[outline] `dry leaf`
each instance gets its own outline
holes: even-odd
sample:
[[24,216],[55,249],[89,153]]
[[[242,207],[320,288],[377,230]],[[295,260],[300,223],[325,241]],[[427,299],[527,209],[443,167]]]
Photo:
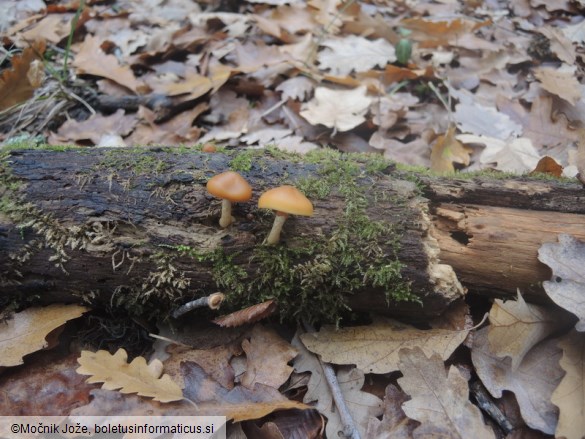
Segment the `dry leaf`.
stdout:
[[276,87],[276,91],[280,91],[283,99],[291,99],[295,100],[304,101],[307,96],[313,91],[315,85],[314,81],[305,76],[295,76],[297,77],[290,78],[286,80],[281,83]]
[[15,313],[11,319],[0,325],[0,350],[2,354],[0,358],[0,366],[9,367],[23,364],[23,356],[45,348],[48,344],[45,339],[49,333],[63,325],[69,320],[77,318],[89,310],[85,307],[76,305],[65,305],[55,304],[42,308],[29,308],[19,313]]
[[461,132],[498,138],[499,139],[506,140],[512,137],[522,134],[522,126],[512,120],[509,116],[504,113],[499,111],[492,107],[485,106],[473,101],[468,103],[466,102],[460,103],[455,106],[455,111],[453,115],[458,127]]
[[574,64],[576,57],[575,48],[565,34],[563,33],[566,29],[566,27],[562,29],[548,25],[549,26],[540,27],[535,29],[550,40],[550,50],[562,61],[570,65]]
[[[308,350],[300,340],[297,333],[291,343],[298,349],[299,353],[294,362],[295,370],[299,372],[311,372],[311,374],[303,401],[311,404],[328,418],[327,431],[327,437],[338,437],[338,433],[343,427],[338,412],[335,408],[330,388],[323,373],[322,365],[318,358]],[[364,373],[357,369],[345,367],[338,370],[337,376],[341,391],[351,413],[363,437],[370,417],[382,414],[382,401],[373,395],[361,391],[364,381]]]
[[257,382],[266,385],[276,388],[280,387],[288,378],[294,369],[286,364],[291,361],[297,354],[297,350],[275,333],[273,330],[265,328],[259,324],[254,326],[250,334],[250,339],[245,339],[242,343],[242,348],[246,354],[247,362],[246,372],[241,378],[241,384],[248,388],[252,388]]
[[152,397],[155,401],[166,402],[177,401],[183,399],[181,388],[166,374],[161,376],[163,367],[162,362],[156,358],[148,365],[143,357],[136,357],[131,363],[127,363],[127,354],[124,349],[120,349],[112,356],[108,351],[102,350],[96,352],[82,351],[78,361],[80,365],[76,372],[83,375],[91,375],[86,382],[93,383],[103,382],[102,388],[109,390],[118,390],[122,393],[136,393],[140,396]]
[[[35,64],[43,54],[45,49],[45,42],[38,42],[25,49],[20,55],[14,55],[11,60],[12,68],[2,71],[0,77],[0,111],[7,109],[13,106],[24,102],[33,96],[34,90],[41,85],[35,82],[33,72],[30,70],[35,68]],[[33,78],[29,77],[33,75]]]
[[585,369],[585,338],[582,333],[573,331],[560,339],[559,346],[563,352],[562,358],[560,360],[560,365],[566,373],[559,385],[554,392],[551,399],[554,404],[560,409],[559,421],[555,433],[555,437],[563,437],[567,439],[585,439],[585,377],[584,373]]
[[232,342],[228,342],[214,348],[208,349],[193,349],[178,345],[172,345],[166,348],[170,356],[164,363],[164,369],[181,388],[184,388],[183,376],[180,373],[180,365],[182,362],[189,361],[197,364],[212,378],[224,387],[230,389],[234,387],[234,382],[235,374],[230,362],[234,356],[242,355],[241,344],[237,341]]
[[[507,114],[516,122],[523,126],[523,136],[528,138],[532,141],[532,145],[537,148],[552,148],[558,145],[566,145],[571,141],[577,141],[579,137],[578,131],[571,128],[570,124],[566,116],[561,113],[557,114],[553,114],[553,96],[540,96],[534,99],[530,111],[527,111],[519,102],[507,100],[503,95],[496,98],[498,109],[503,113]],[[533,170],[538,158],[529,169]]]
[[[361,390],[364,384],[365,377],[363,371],[353,367],[341,367],[337,372],[337,379],[343,398],[360,434],[364,437],[370,417],[375,417],[379,416],[383,413],[382,404],[382,400],[370,393]],[[331,406],[326,409],[321,411],[328,419],[326,430],[327,437],[335,438],[342,437],[343,425],[339,416],[339,410],[335,407]]]
[[557,423],[558,411],[550,401],[551,395],[562,378],[563,372],[557,364],[562,351],[556,346],[556,340],[546,340],[536,345],[525,356],[517,370],[512,370],[512,362],[509,357],[501,358],[490,352],[487,336],[488,327],[475,332],[472,353],[472,360],[478,375],[486,388],[494,398],[501,398],[504,390],[510,391],[515,394],[522,416],[527,425],[549,434],[553,434]]
[[365,437],[372,439],[411,439],[413,436],[413,430],[417,427],[418,423],[406,417],[401,405],[408,400],[410,396],[390,383],[385,390],[384,405],[384,414],[381,421],[376,418],[370,418],[367,431]]
[[543,156],[539,161],[536,167],[530,174],[531,175],[539,173],[547,174],[556,177],[561,177],[563,171],[563,167],[558,163],[553,158],[548,156]]
[[303,402],[314,405],[314,407],[320,411],[329,410],[332,404],[332,397],[330,389],[324,376],[321,363],[315,354],[311,353],[300,340],[298,330],[291,342],[291,343],[299,352],[293,363],[295,371],[299,373],[310,371],[311,375],[307,384],[307,390],[303,398]]
[[575,105],[581,98],[581,87],[579,82],[575,76],[576,66],[571,66],[564,64],[558,68],[541,67],[535,70],[535,77],[541,82],[544,89],[560,97],[568,102],[572,105]]
[[413,432],[413,438],[427,438],[431,437],[452,438],[471,438],[480,439],[495,438],[493,431],[485,425],[480,410],[469,401],[469,390],[467,381],[461,374],[456,367],[452,366],[446,372],[444,362],[439,355],[434,354],[428,359],[420,348],[400,349],[400,367],[403,377],[398,379],[398,383],[405,392],[412,398],[401,406],[408,417],[422,423]]
[[70,354],[63,356],[57,349],[48,352],[44,352],[22,367],[13,369],[6,373],[0,375],[0,413],[4,416],[67,416],[75,408],[90,402],[90,392],[95,386],[85,382],[85,378],[74,371],[78,367],[77,354]]
[[412,30],[411,38],[417,41],[421,41],[420,47],[430,48],[442,46],[456,43],[462,36],[490,23],[489,21],[479,22],[469,19],[465,20],[460,18],[449,21],[436,21],[426,18],[411,18],[402,20],[402,25],[407,29]]
[[277,410],[296,409],[311,409],[311,407],[296,401],[289,400],[276,389],[262,384],[256,383],[251,390],[240,385],[228,390],[212,380],[196,363],[184,362],[181,367],[185,382],[185,395],[198,405],[197,415],[201,416],[208,415],[225,416],[230,420],[237,422],[253,419],[259,419]]
[[89,74],[107,78],[135,92],[142,91],[144,85],[136,79],[133,72],[129,66],[123,66],[119,64],[117,58],[113,55],[105,54],[101,48],[101,42],[99,38],[87,35],[72,63],[73,66],[77,68],[78,73],[83,74]]
[[58,144],[74,142],[84,140],[91,140],[94,145],[98,145],[104,134],[126,136],[133,130],[137,123],[137,119],[135,114],[125,115],[124,109],[119,109],[108,117],[101,114],[95,114],[83,121],[79,122],[73,119],[68,120],[62,124],[57,133],[51,139],[51,141]]
[[496,163],[495,169],[505,172],[523,173],[529,171],[535,168],[540,158],[540,156],[528,138],[517,138],[510,141],[503,141],[492,137],[469,135],[458,135],[457,139],[466,144],[484,144],[486,147],[480,156],[480,163],[487,164]]
[[463,145],[457,140],[455,138],[455,126],[451,125],[445,134],[438,137],[433,145],[431,153],[431,170],[439,174],[453,173],[455,170],[453,163],[463,164],[465,166],[469,165],[470,159],[471,149]]
[[512,371],[516,370],[527,353],[536,344],[564,326],[566,322],[559,313],[541,306],[526,303],[518,290],[518,301],[505,301],[496,299],[490,311],[489,317],[490,321],[488,336],[490,351],[499,357],[510,356],[512,360]]
[[269,316],[275,312],[277,308],[276,301],[273,299],[266,301],[235,312],[228,315],[218,317],[213,320],[214,323],[222,327],[236,327],[257,322]]
[[330,326],[324,326],[319,332],[302,334],[301,339],[307,348],[311,351],[319,354],[324,361],[337,364],[354,364],[365,372],[378,373],[388,373],[399,369],[399,362],[398,351],[402,348],[409,348],[420,347],[426,355],[438,354],[445,361],[451,354],[463,341],[467,335],[468,331],[452,331],[440,329],[422,330],[392,320],[380,320],[367,326],[350,327],[337,330]]
[[545,281],[543,285],[546,293],[555,303],[578,317],[579,321],[576,325],[576,329],[581,332],[585,331],[585,244],[568,234],[561,234],[558,238],[560,243],[545,243],[539,248],[538,259],[549,266],[553,273],[552,281]]
[[315,95],[313,99],[303,105],[300,114],[303,117],[312,124],[322,124],[330,128],[334,128],[338,131],[347,131],[359,125],[365,121],[365,117],[372,99],[366,95],[367,91],[366,86],[361,86],[352,90],[338,90],[325,87],[317,87],[315,90]]
[[389,63],[396,61],[395,51],[393,46],[384,39],[379,39],[372,41],[360,36],[351,35],[341,38],[330,38],[323,41],[319,45],[327,47],[319,53],[317,58],[319,62],[320,69],[329,69],[329,73],[335,76],[344,76],[349,75],[352,71],[359,72],[367,71],[377,66],[382,67]]

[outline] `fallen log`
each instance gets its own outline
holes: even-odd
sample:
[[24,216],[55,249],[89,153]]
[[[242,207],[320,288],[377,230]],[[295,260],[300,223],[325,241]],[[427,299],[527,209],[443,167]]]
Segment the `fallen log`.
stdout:
[[[556,240],[556,233],[565,232],[585,239],[585,202],[580,184],[532,179],[496,180],[485,175],[464,180],[444,179],[398,170],[379,156],[347,155],[322,150],[302,158],[267,150],[206,154],[191,148],[132,149],[13,150],[0,158],[1,203],[0,214],[0,305],[37,297],[41,302],[78,301],[122,307],[134,315],[163,317],[181,303],[219,290],[226,294],[228,306],[234,309],[275,297],[284,317],[307,317],[314,320],[335,321],[348,309],[423,319],[442,313],[450,303],[466,294],[455,272],[469,290],[497,296],[514,296],[517,287],[526,288],[530,298],[544,298],[538,283],[551,275],[535,258],[541,242]],[[313,217],[291,217],[285,224],[280,245],[264,245],[275,213],[258,209],[257,200],[263,191],[284,184],[294,184],[314,202]],[[232,214],[237,221],[225,229],[218,225],[222,202],[206,192],[207,179],[228,169],[238,170],[253,186],[253,200],[235,204]]]

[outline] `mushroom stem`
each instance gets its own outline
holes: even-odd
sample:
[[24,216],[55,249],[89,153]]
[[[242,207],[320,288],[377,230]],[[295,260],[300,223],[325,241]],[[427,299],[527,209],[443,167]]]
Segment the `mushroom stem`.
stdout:
[[277,211],[273,225],[266,242],[269,245],[274,245],[278,243],[280,239],[281,230],[289,214],[283,212]]
[[219,225],[223,228],[225,228],[229,226],[234,220],[234,219],[231,214],[232,202],[227,199],[223,199],[222,202],[222,210],[221,217],[219,221]]

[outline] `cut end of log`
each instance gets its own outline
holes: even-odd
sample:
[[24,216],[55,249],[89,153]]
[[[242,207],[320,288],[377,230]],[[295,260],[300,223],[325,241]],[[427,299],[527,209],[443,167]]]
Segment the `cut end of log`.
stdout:
[[465,290],[459,281],[452,266],[447,264],[441,263],[440,258],[441,251],[438,240],[435,237],[437,233],[428,213],[422,211],[421,215],[423,228],[426,232],[423,236],[422,242],[428,256],[428,272],[429,281],[435,286],[435,292],[441,295],[449,303],[465,295]]

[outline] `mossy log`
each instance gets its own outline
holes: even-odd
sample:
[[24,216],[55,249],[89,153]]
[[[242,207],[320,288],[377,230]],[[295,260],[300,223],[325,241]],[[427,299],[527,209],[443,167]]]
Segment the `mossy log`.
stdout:
[[[544,297],[538,283],[551,275],[536,259],[537,246],[563,232],[585,239],[585,193],[578,184],[533,179],[497,180],[483,175],[464,180],[444,179],[398,170],[379,156],[347,155],[324,150],[302,157],[286,155],[274,150],[264,150],[207,154],[188,148],[129,149],[12,150],[0,159],[0,305],[28,300],[78,302],[124,307],[134,315],[163,318],[175,307],[188,300],[218,291],[226,293],[228,310],[276,297],[283,317],[334,322],[349,309],[419,319],[434,317],[466,293],[455,273],[471,291],[497,295],[514,295],[517,287],[526,288],[535,299]],[[314,203],[314,217],[291,217],[284,226],[281,243],[273,247],[263,244],[275,215],[257,208],[257,199],[264,190],[283,184],[297,185]],[[205,192],[209,177],[229,169],[238,170],[255,189],[252,201],[234,205],[235,223],[225,229],[218,226],[221,202]]]

